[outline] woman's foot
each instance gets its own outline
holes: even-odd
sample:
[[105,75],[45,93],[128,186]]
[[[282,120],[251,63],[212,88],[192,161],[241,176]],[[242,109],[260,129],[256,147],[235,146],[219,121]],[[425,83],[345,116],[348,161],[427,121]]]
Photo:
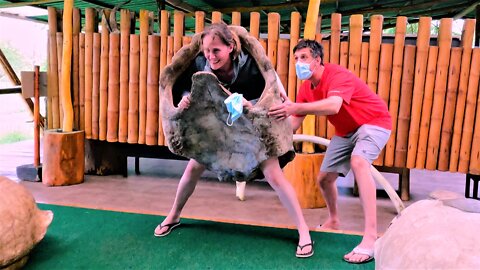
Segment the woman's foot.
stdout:
[[177,220],[171,220],[166,218],[163,222],[156,227],[154,231],[154,235],[158,237],[162,237],[167,235],[176,227],[180,225],[179,219]]
[[375,237],[364,237],[361,243],[356,247],[349,253],[344,256],[344,260],[350,263],[364,263],[368,262],[372,260],[374,256],[374,247],[376,239]]

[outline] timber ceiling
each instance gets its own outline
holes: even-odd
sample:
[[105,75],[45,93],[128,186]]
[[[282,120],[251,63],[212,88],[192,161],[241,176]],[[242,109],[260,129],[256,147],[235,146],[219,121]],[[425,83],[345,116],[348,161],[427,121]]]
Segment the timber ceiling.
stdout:
[[[93,7],[98,9],[111,8],[124,3],[121,7],[138,13],[141,8],[155,12],[163,8],[170,10],[180,10],[186,13],[185,20],[186,32],[192,32],[194,28],[194,22],[193,15],[195,11],[205,11],[208,24],[212,11],[219,11],[223,13],[223,21],[231,23],[231,11],[241,11],[242,25],[249,26],[250,12],[259,12],[261,17],[261,32],[266,34],[267,22],[267,13],[276,11],[281,17],[281,33],[289,33],[290,23],[290,14],[295,11],[300,13],[305,22],[309,0],[203,0],[133,0],[125,3],[125,0],[111,0],[107,1],[93,0],[80,0],[75,2],[75,6],[83,11],[87,7]],[[479,0],[419,0],[415,1],[395,0],[321,0],[320,13],[322,17],[322,31],[328,32],[330,25],[330,16],[333,12],[342,14],[342,26],[347,29],[349,16],[353,14],[363,14],[365,19],[364,26],[368,28],[370,15],[381,13],[384,17],[384,28],[394,27],[396,16],[407,16],[410,23],[416,22],[420,16],[428,16],[434,19],[459,17],[466,18],[475,18],[475,7],[480,4]],[[63,9],[63,1],[53,0],[19,1],[6,1],[0,0],[0,8],[7,7],[31,5],[42,8],[53,6],[59,9]],[[46,21],[46,16],[31,17],[31,19]]]

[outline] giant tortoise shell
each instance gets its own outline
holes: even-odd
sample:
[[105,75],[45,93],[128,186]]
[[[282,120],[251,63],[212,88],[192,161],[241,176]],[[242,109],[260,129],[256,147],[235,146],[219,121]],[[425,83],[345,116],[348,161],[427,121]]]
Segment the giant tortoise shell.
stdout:
[[16,269],[20,268],[27,262],[29,253],[38,242],[42,240],[53,218],[53,213],[50,211],[45,211],[38,209],[35,200],[29,191],[24,187],[10,179],[0,176],[0,269]]

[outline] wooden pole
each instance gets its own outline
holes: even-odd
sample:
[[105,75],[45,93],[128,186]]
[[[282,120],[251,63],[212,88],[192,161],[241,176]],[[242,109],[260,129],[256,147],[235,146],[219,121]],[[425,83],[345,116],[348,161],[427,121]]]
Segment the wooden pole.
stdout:
[[279,35],[280,19],[280,15],[281,14],[272,12],[268,14],[268,50],[267,55],[273,67],[277,67],[277,52]]
[[146,145],[158,145],[158,135],[159,103],[159,55],[160,41],[159,36],[151,35],[148,38],[148,65],[147,88],[147,108],[146,131]]
[[393,56],[391,80],[389,100],[389,110],[392,120],[392,130],[391,135],[385,149],[384,166],[394,166],[394,158],[398,115],[401,80],[403,67],[403,60],[405,39],[407,18],[402,16],[397,18],[396,25],[396,31],[395,35]]
[[86,8],[85,21],[85,96],[84,100],[85,106],[84,105],[85,115],[85,138],[89,140],[92,136],[92,98],[93,76],[93,34],[95,30],[96,20],[96,14],[94,8]]
[[[389,104],[389,100],[391,80],[392,66],[393,48],[394,44],[382,44],[381,49],[379,69],[378,92],[379,97],[386,103],[384,104]],[[376,161],[375,160],[374,165],[383,165],[384,158],[385,154],[385,149],[383,149]]]
[[348,42],[346,41],[342,41],[340,44],[340,65],[346,68],[348,68],[348,54],[349,56],[348,47]]
[[[315,40],[316,29],[319,11],[320,5],[320,0],[310,0],[308,7],[306,21],[304,31],[304,39],[311,40]],[[307,115],[304,120],[302,126],[302,130],[303,134],[308,135],[315,135],[315,115]],[[314,144],[307,142],[302,143],[302,153],[314,153]]]
[[175,11],[174,14],[174,31],[173,29],[174,35],[174,54],[179,50],[181,49],[182,45],[182,41],[184,34],[184,13],[180,11]]
[[39,98],[39,85],[40,67],[35,65],[34,70],[34,159],[33,164],[34,168],[38,168],[40,165],[40,116],[39,105],[40,107]]
[[72,82],[73,102],[73,116],[74,122],[73,127],[75,130],[79,130],[80,111],[79,110],[79,36],[81,25],[81,17],[79,8],[73,8],[73,23],[72,34],[73,34],[72,38],[73,58],[72,72],[72,76],[73,84]]
[[460,74],[461,59],[462,53],[462,48],[458,47],[453,47],[451,50],[450,64],[449,68],[447,89],[444,115],[442,125],[440,145],[439,152],[439,156],[437,170],[444,171],[448,171],[449,165],[450,150],[451,144],[453,126],[454,120],[455,108],[457,100],[458,86]]
[[[168,38],[168,35],[170,31],[168,16],[169,13],[165,11],[162,11],[161,20],[161,25],[160,48],[160,74],[167,63]],[[205,13],[201,11],[197,11],[195,18],[195,32],[198,33],[202,32],[204,29],[205,17]],[[158,133],[158,145],[164,145],[165,143],[162,122],[162,118],[161,111],[159,108]]]
[[139,123],[138,144],[145,144],[146,117],[146,113],[147,83],[148,47],[148,35],[150,34],[149,30],[150,26],[149,25],[151,13],[146,10],[141,10],[140,13],[140,61],[139,84]]
[[223,21],[222,17],[222,13],[218,11],[213,11],[212,14],[212,23],[219,23]]
[[407,168],[415,168],[415,161],[417,154],[417,148],[422,105],[423,101],[427,62],[428,58],[428,50],[430,42],[430,33],[431,17],[420,17],[419,26],[417,37],[417,48],[415,72],[412,106],[411,118],[409,134],[407,160]]
[[287,86],[288,76],[289,62],[288,64],[289,58],[289,49],[290,45],[288,39],[280,39],[278,43],[278,55],[277,66],[276,70],[279,77],[285,89]]
[[458,88],[457,105],[456,103],[454,126],[453,131],[452,142],[450,152],[451,152],[450,156],[449,169],[450,172],[456,172],[458,167],[458,162],[462,132],[463,123],[465,110],[469,75],[471,61],[473,38],[475,23],[475,19],[466,19],[464,22],[461,41],[463,50],[461,62],[460,75],[460,79]]
[[[129,42],[131,23],[130,25],[131,19],[130,10],[121,10],[120,31],[120,44],[120,89],[119,112],[118,142],[127,142],[128,132],[128,124],[129,88]],[[157,64],[157,70],[159,67],[158,62]]]
[[349,52],[348,69],[354,74],[358,77],[360,77],[360,69],[362,44],[363,24],[363,15],[359,14],[350,16],[350,22],[349,45]]
[[465,111],[465,116],[463,125],[463,129],[459,157],[458,172],[464,173],[468,173],[471,154],[472,144],[473,129],[475,125],[475,111],[478,110],[477,105],[477,99],[479,95],[478,90],[479,86],[480,70],[478,67],[480,66],[480,48],[474,48],[472,52],[472,56],[467,95],[467,99]]
[[367,83],[370,89],[376,93],[377,92],[378,74],[378,65],[379,61],[380,47],[382,40],[382,35],[383,15],[372,15],[370,18],[370,31],[369,58],[367,79]]
[[478,95],[477,104],[476,120],[475,122],[473,138],[472,143],[472,147],[471,154],[470,158],[469,171],[471,174],[480,175],[480,108],[480,95]]
[[128,143],[138,143],[138,130],[139,122],[138,124],[139,92],[139,71],[140,59],[139,55],[140,49],[140,40],[139,35],[131,34],[130,37],[130,43],[129,50],[130,48],[129,63],[129,89],[128,93],[129,95],[128,118]]
[[[205,13],[202,11],[196,11],[195,14],[195,33],[200,33],[204,30],[205,20]],[[162,23],[164,23],[163,20]]]
[[361,52],[360,71],[360,78],[363,82],[367,83],[368,66],[369,50],[369,43],[367,42],[362,42],[361,47]]
[[110,33],[109,56],[109,63],[108,86],[108,95],[107,122],[107,142],[118,142],[119,111],[119,106],[120,84],[119,78],[120,78],[120,33]]
[[73,7],[73,0],[64,0],[63,21],[63,40],[62,83],[62,104],[64,117],[63,122],[63,132],[69,132],[73,131],[73,110],[71,94],[71,69],[72,49]]
[[404,62],[402,80],[398,121],[395,149],[394,167],[405,167],[406,163],[408,131],[410,119],[411,100],[412,98],[414,74],[414,63],[416,46],[411,45],[406,45],[405,47]]
[[48,95],[50,102],[50,106],[47,106],[49,111],[48,124],[48,129],[56,129],[60,127],[59,112],[59,101],[58,97],[59,91],[58,64],[57,43],[56,39],[56,35],[58,27],[57,22],[57,13],[55,7],[48,7],[49,37],[49,64],[48,87]]
[[432,111],[431,123],[429,132],[429,136],[427,152],[426,169],[433,170],[437,169],[437,163],[440,139],[441,125],[443,118],[446,90],[448,69],[450,57],[450,51],[452,40],[452,18],[445,18],[440,20],[440,30],[438,38],[439,48],[439,56],[437,64],[437,72],[435,81],[434,96]]
[[172,60],[174,53],[174,40],[173,36],[168,36],[167,41],[167,64],[169,64],[173,61]]
[[430,46],[428,59],[427,66],[427,72],[425,84],[424,95],[424,100],[422,106],[422,111],[420,125],[420,130],[417,151],[416,164],[415,168],[420,169],[424,169],[425,167],[426,156],[428,137],[430,126],[430,120],[433,102],[433,95],[434,89],[438,55],[438,46]]
[[290,55],[289,59],[288,82],[288,87],[287,94],[291,101],[295,101],[296,95],[296,82],[297,80],[295,68],[295,61],[293,53],[293,49],[298,43],[300,36],[300,29],[301,17],[299,12],[291,12],[290,39],[290,47],[289,51]]
[[260,14],[257,12],[251,12],[250,15],[250,34],[257,39],[259,39],[259,34],[260,18]]
[[99,140],[105,141],[107,138],[107,127],[108,93],[109,57],[109,53],[110,39],[109,41],[110,32],[108,26],[108,19],[110,16],[110,10],[103,10],[103,14],[101,23],[102,27],[101,35],[100,74],[100,80],[99,113]]
[[85,130],[85,75],[85,35],[84,33],[80,33],[79,44],[80,49],[79,54],[79,109],[79,130]]
[[235,11],[233,12],[232,13],[232,23],[230,24],[240,26],[241,24],[241,12]]
[[93,58],[92,75],[93,79],[92,88],[92,115],[91,113],[92,121],[92,139],[99,139],[100,123],[99,125],[100,117],[100,107],[102,107],[100,103],[100,69],[101,47],[101,33],[94,33],[93,40]]
[[331,16],[331,28],[330,49],[330,63],[335,64],[339,64],[340,62],[340,41],[341,25],[342,15],[338,13],[332,13]]
[[61,32],[57,32],[56,34],[57,46],[57,63],[59,83],[58,82],[59,88],[58,98],[59,102],[59,125],[60,130],[62,128],[63,118],[62,96],[62,62],[63,48],[62,50],[63,44],[63,33]]

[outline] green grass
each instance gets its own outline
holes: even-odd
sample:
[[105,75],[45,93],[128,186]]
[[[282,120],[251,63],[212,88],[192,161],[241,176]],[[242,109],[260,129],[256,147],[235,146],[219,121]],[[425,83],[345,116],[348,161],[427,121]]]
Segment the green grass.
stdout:
[[5,134],[1,136],[0,137],[0,144],[7,144],[21,141],[30,139],[33,137],[30,135],[19,132],[12,132],[10,133]]

